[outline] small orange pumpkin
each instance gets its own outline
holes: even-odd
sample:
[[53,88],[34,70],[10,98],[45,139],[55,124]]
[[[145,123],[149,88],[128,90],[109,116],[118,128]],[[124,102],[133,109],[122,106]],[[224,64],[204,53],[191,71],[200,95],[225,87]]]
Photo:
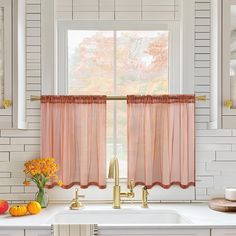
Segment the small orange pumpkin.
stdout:
[[38,214],[41,210],[41,205],[36,201],[32,201],[28,203],[27,208],[28,212],[33,215]]
[[24,205],[14,205],[16,206],[12,206],[9,210],[9,212],[12,216],[16,217],[23,216],[27,214],[27,207]]

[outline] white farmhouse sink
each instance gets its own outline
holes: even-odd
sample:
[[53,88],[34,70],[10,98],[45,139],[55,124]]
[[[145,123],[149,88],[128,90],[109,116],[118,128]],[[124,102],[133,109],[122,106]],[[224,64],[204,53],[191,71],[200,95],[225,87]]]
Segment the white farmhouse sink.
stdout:
[[150,225],[171,224],[191,224],[191,221],[180,215],[176,211],[166,210],[154,210],[148,209],[144,210],[144,209],[137,210],[133,209],[107,210],[89,210],[83,209],[85,210],[71,211],[67,211],[59,213],[53,217],[53,219],[49,222],[52,224],[88,224],[117,225],[115,224],[124,225]]

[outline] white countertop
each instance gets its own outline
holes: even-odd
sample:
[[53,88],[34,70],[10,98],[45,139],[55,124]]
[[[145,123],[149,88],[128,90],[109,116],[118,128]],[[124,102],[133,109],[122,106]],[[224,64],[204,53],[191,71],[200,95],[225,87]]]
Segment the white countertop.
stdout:
[[[112,209],[112,206],[110,204],[102,205],[88,205],[83,209],[78,211],[94,210],[101,211],[105,210],[118,211],[124,211],[124,215],[127,209],[133,209],[147,212],[153,210],[170,210],[178,212],[181,216],[188,218],[192,222],[191,224],[173,225],[153,225],[148,227],[168,228],[172,227],[183,228],[236,228],[236,213],[224,213],[211,210],[206,203],[158,203],[154,204],[149,204],[149,209],[142,209],[140,205],[134,204],[123,204],[121,209]],[[54,216],[61,212],[66,213],[70,213],[73,211],[69,210],[69,205],[61,204],[50,204],[47,208],[42,210],[40,214],[36,215],[30,215],[22,217],[12,217],[8,214],[4,215],[0,215],[0,229],[5,228],[33,228],[50,229],[51,225],[50,223]],[[116,226],[115,224],[113,225],[98,225],[101,227],[112,227]],[[127,225],[124,227],[132,227]],[[137,225],[134,227],[142,227]]]

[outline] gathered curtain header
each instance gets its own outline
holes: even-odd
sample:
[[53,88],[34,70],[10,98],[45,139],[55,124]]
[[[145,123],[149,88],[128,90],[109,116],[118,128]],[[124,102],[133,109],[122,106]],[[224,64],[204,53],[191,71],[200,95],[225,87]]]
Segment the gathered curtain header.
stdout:
[[59,95],[43,95],[45,96],[41,96],[40,99],[41,103],[71,103],[90,104],[105,104],[107,99],[108,98],[104,95],[98,96],[88,95],[90,96],[84,95],[80,95],[76,96],[76,95],[71,96]]
[[130,103],[134,104],[134,103],[138,104],[139,103],[149,103],[147,104],[154,103],[195,103],[195,95],[160,95],[156,96],[148,95],[144,96],[136,95],[128,95],[127,97],[127,101],[128,105]]

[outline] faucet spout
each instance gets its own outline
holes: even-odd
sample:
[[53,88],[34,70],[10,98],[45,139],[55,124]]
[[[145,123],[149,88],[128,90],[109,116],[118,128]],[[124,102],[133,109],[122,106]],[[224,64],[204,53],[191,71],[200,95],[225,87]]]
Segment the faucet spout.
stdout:
[[115,186],[119,186],[119,163],[117,158],[113,158],[110,162],[108,177],[109,178],[113,178],[115,181]]

